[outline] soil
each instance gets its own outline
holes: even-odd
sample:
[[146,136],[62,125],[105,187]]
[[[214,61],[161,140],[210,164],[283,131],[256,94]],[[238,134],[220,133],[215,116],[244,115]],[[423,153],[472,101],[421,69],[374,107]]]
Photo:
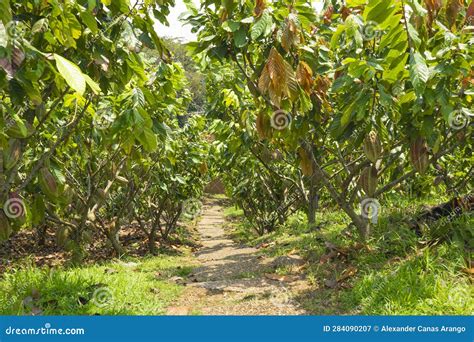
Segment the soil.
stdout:
[[168,315],[186,315],[193,314],[216,315],[299,315],[307,313],[292,299],[297,297],[299,291],[305,291],[308,287],[306,281],[299,276],[275,275],[275,269],[283,263],[295,266],[301,265],[303,261],[296,256],[281,257],[273,259],[260,255],[259,250],[239,244],[228,238],[224,228],[226,224],[223,213],[223,207],[218,199],[208,198],[204,200],[202,217],[197,227],[202,245],[195,254],[199,266],[185,279],[177,280],[187,285],[185,292],[168,310]]

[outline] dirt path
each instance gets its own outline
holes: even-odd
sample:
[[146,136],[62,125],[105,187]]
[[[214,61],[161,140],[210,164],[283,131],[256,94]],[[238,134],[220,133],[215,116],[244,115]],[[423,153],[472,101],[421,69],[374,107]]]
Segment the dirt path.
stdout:
[[205,199],[202,217],[198,225],[202,246],[195,255],[200,265],[187,278],[181,281],[187,285],[185,292],[175,304],[167,310],[169,315],[199,314],[210,315],[296,315],[306,313],[298,307],[293,298],[293,289],[301,286],[304,281],[295,279],[291,282],[270,279],[275,269],[282,264],[293,266],[301,264],[302,260],[292,257],[280,257],[276,259],[270,259],[259,255],[257,249],[240,245],[227,237],[223,228],[225,223],[222,207],[217,199]]

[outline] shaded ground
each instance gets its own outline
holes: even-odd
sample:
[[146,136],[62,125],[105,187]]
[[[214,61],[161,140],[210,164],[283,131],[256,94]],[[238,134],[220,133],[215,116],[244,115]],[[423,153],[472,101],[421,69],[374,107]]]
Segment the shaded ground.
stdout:
[[204,199],[203,215],[198,225],[198,230],[201,237],[202,246],[195,255],[200,265],[192,273],[185,278],[173,279],[188,286],[183,295],[168,309],[168,314],[173,315],[201,314],[212,315],[294,315],[305,314],[304,310],[300,308],[294,299],[299,291],[307,289],[306,281],[296,276],[285,276],[274,273],[279,266],[297,267],[304,263],[302,259],[296,256],[269,258],[260,255],[257,249],[241,245],[228,238],[224,230],[225,223],[223,213],[223,209],[217,198]]
[[[66,265],[70,257],[70,253],[59,247],[55,241],[55,237],[54,233],[55,227],[48,227],[45,234],[45,241],[42,245],[38,243],[38,238],[35,231],[30,229],[22,229],[8,240],[0,244],[0,275],[11,267],[16,267],[22,264],[40,266],[48,266],[52,267]],[[134,225],[129,225],[123,227],[119,233],[121,242],[125,253],[128,257],[144,257],[149,253],[146,237],[140,229]],[[84,263],[89,264],[111,260],[117,257],[114,251],[101,232],[95,230],[91,245],[86,246],[87,254]],[[175,235],[170,237],[169,241],[163,241],[158,237],[156,242],[159,254],[172,255],[181,254],[180,248],[182,245],[194,248],[191,238]],[[193,228],[190,224],[188,228],[194,234]]]

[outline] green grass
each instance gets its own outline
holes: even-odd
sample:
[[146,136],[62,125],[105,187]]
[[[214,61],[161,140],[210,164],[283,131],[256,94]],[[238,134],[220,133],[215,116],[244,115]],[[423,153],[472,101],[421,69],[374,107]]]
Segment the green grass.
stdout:
[[159,256],[121,261],[117,260],[102,264],[71,268],[39,268],[31,266],[24,266],[18,269],[7,271],[0,280],[0,315],[23,315],[38,311],[45,315],[158,315],[163,314],[166,307],[181,294],[183,287],[167,280],[170,276],[185,276],[191,272],[192,268],[189,257],[164,256]]
[[469,283],[467,276],[460,271],[464,265],[464,261],[462,257],[462,251],[454,246],[445,244],[434,248],[427,248],[403,261],[385,264],[382,268],[376,271],[369,271],[355,283],[354,289],[343,294],[342,301],[347,309],[357,306],[362,314],[408,315],[429,314],[465,315],[474,312],[473,290]]
[[[299,254],[307,260],[305,272],[307,279],[313,287],[296,298],[305,309],[314,314],[384,314],[388,315],[403,314],[472,314],[474,310],[473,289],[468,275],[462,272],[471,258],[469,247],[472,243],[474,217],[466,215],[451,222],[443,221],[441,227],[443,232],[452,232],[436,244],[428,246],[427,241],[438,241],[440,227],[428,227],[421,238],[408,226],[408,219],[416,216],[424,205],[436,204],[443,200],[439,198],[421,199],[402,199],[394,197],[381,202],[382,210],[378,224],[373,227],[371,238],[365,246],[360,244],[356,230],[351,225],[345,214],[332,208],[320,211],[316,217],[320,230],[309,230],[304,213],[298,213],[289,218],[285,224],[276,231],[261,237],[257,236],[245,220],[230,223],[232,237],[250,245],[262,245],[267,246],[260,251],[268,256],[277,256],[291,254]],[[331,243],[347,253],[322,264],[320,259],[329,252],[325,242]],[[349,267],[357,269],[356,274],[343,281],[335,288],[328,287],[325,281],[340,278]]]
[[231,206],[224,209],[224,216],[229,219],[234,219],[239,218],[243,216],[243,210],[235,206]]

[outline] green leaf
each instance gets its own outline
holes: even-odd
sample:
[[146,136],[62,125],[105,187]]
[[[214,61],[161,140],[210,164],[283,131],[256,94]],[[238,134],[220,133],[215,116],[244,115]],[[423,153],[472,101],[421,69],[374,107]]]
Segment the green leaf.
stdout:
[[31,30],[32,34],[33,33],[41,32],[46,26],[47,24],[47,20],[46,17],[35,22]]
[[409,23],[407,23],[408,32],[410,36],[411,39],[417,48],[421,45],[421,40],[415,28]]
[[46,206],[45,205],[43,197],[40,195],[36,195],[33,201],[32,208],[31,206],[32,224],[35,226],[41,223],[45,217]]
[[70,61],[59,55],[54,54],[54,58],[56,62],[56,66],[58,70],[61,75],[66,81],[68,85],[80,94],[84,94],[86,87],[86,79],[84,75],[78,66]]
[[97,5],[96,0],[88,0],[88,9],[89,11],[93,11]]
[[366,4],[367,0],[347,0],[346,2],[348,7],[356,7],[361,6]]
[[407,0],[407,2],[417,15],[424,17],[427,13],[427,10],[417,1],[419,0]]
[[265,11],[262,15],[255,23],[252,27],[250,31],[251,35],[251,39],[254,41],[258,39],[259,37],[263,35],[267,35],[271,30],[272,23],[272,19],[271,15],[267,12]]
[[137,138],[147,152],[152,152],[156,150],[157,148],[157,141],[156,136],[150,128],[145,127],[140,135],[139,134]]
[[85,79],[87,84],[96,95],[100,93],[101,93],[101,89],[99,85],[88,76],[89,75],[84,74]]
[[394,12],[395,8],[393,0],[370,0],[369,3],[365,9],[363,15],[363,17],[366,22],[373,21],[380,24],[390,17],[393,12]]
[[335,50],[337,47],[339,43],[339,40],[341,36],[344,32],[346,28],[346,25],[344,24],[339,24],[337,28],[332,37],[331,38],[331,49]]
[[95,18],[90,12],[86,11],[80,13],[80,16],[82,20],[91,31],[95,34],[98,32],[98,27],[97,22]]
[[12,21],[12,16],[10,4],[10,0],[1,0],[0,3],[0,20],[4,23],[2,24],[6,25]]
[[241,23],[230,20],[226,20],[222,25],[222,28],[227,32],[231,32],[231,33],[236,31],[240,28],[240,24]]
[[430,73],[425,60],[421,54],[417,51],[411,53],[410,58],[410,78],[414,88],[417,94],[421,94],[426,86],[426,82],[428,81]]
[[242,26],[239,30],[234,33],[234,43],[237,48],[241,48],[245,46],[246,45],[248,40],[247,38],[245,29]]

